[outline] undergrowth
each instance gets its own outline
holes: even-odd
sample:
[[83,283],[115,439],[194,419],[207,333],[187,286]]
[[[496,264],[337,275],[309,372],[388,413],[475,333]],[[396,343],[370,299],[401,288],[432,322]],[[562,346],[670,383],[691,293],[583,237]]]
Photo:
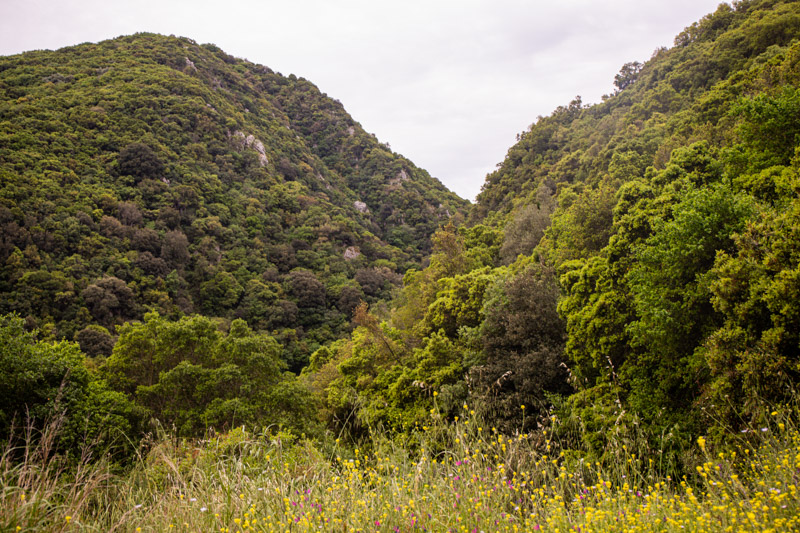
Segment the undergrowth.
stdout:
[[250,433],[241,428],[200,441],[176,441],[165,435],[151,440],[134,465],[122,474],[113,472],[111,463],[87,447],[80,462],[67,464],[51,447],[60,425],[55,419],[40,434],[29,428],[21,445],[7,445],[0,462],[0,530],[9,531],[573,531],[800,531],[797,489],[800,473],[800,433],[791,413],[772,411],[763,426],[732,434],[724,447],[699,438],[695,444],[696,463],[691,474],[675,478],[663,469],[656,457],[638,455],[635,443],[610,440],[620,452],[604,463],[592,462],[564,450],[551,439],[553,428],[507,437],[482,424],[466,406],[463,418],[445,422],[432,410],[430,424],[419,428],[420,448],[412,452],[379,433],[372,436],[368,452],[332,441],[327,453],[308,440],[279,432]]

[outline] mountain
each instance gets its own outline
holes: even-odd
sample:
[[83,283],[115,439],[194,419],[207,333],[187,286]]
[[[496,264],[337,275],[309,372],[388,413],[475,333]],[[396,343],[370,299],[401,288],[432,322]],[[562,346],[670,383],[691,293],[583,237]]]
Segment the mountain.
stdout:
[[[565,327],[564,363],[569,367],[574,386],[585,396],[572,398],[574,414],[593,402],[613,412],[621,406],[657,431],[687,436],[711,428],[742,428],[759,402],[785,403],[800,378],[800,346],[797,291],[797,215],[800,186],[800,3],[772,0],[726,3],[676,36],[673,48],[656,50],[649,62],[625,64],[615,79],[616,92],[599,104],[585,107],[578,98],[532,125],[512,148],[498,170],[489,175],[472,214],[474,222],[496,222],[503,230],[506,263],[518,253],[529,254],[551,267],[562,292],[557,306]],[[520,247],[518,236],[529,234],[534,227],[537,235]]]
[[77,339],[90,354],[109,354],[115,327],[152,309],[170,318],[194,312],[227,320],[243,317],[253,328],[278,334],[285,347],[285,357],[297,371],[313,348],[346,333],[353,308],[362,299],[372,303],[387,299],[407,268],[419,265],[429,250],[429,236],[447,219],[462,217],[468,203],[361,128],[337,101],[320,92],[311,82],[233,57],[213,45],[200,45],[189,39],[141,33],[102,42],[0,58],[0,313],[16,312],[54,338]]
[[800,2],[773,0],[751,0],[725,4],[678,35],[672,48],[659,48],[647,62],[628,62],[614,78],[616,90],[599,104],[585,105],[579,97],[532,124],[487,179],[465,226],[447,226],[435,235],[430,267],[407,276],[390,318],[377,328],[377,318],[362,317],[351,338],[319,350],[305,374],[321,396],[328,424],[346,426],[355,434],[380,425],[406,434],[425,424],[434,406],[452,416],[474,408],[499,431],[510,432],[552,424],[552,414],[564,423],[558,439],[568,448],[593,457],[605,456],[609,433],[649,437],[650,450],[681,454],[698,435],[741,431],[759,415],[759,405],[790,405],[800,377],[800,53]]
[[625,64],[613,80],[617,91],[598,105],[585,106],[579,96],[547,117],[541,117],[524,132],[495,172],[488,175],[471,216],[473,221],[483,220],[497,212],[508,214],[518,206],[536,203],[537,190],[552,195],[567,184],[583,184],[595,187],[602,179],[623,180],[643,175],[648,166],[663,170],[675,148],[703,140],[719,145],[732,140],[720,138],[721,132],[731,130],[732,105],[738,97],[760,93],[776,85],[792,84],[795,80],[788,78],[765,79],[760,85],[738,78],[757,76],[759,70],[775,68],[768,64],[798,37],[798,14],[795,2],[749,1],[721,4],[716,12],[689,26],[675,38],[674,47],[656,49],[651,59],[643,64],[636,61]]
[[[432,443],[436,457],[460,442],[462,426],[482,442],[505,447],[527,439],[560,468],[570,465],[623,464],[636,456],[659,458],[649,468],[679,480],[705,460],[696,447],[747,443],[754,428],[783,431],[775,422],[795,414],[800,362],[800,2],[753,0],[725,4],[688,28],[644,63],[628,62],[614,78],[616,91],[593,106],[574,99],[522,132],[471,208],[365,133],[341,109],[304,81],[276,74],[184,39],[140,35],[56,52],[35,52],[2,60],[1,154],[2,310],[22,314],[0,318],[0,395],[10,407],[0,411],[0,434],[7,434],[21,412],[51,413],[63,395],[71,417],[66,449],[90,428],[99,439],[107,425],[138,436],[149,420],[157,420],[180,436],[199,437],[209,428],[278,427],[330,439],[330,457],[337,457],[340,440],[359,446],[387,433],[404,450]],[[54,340],[75,338],[86,353],[112,355],[85,363],[76,344]],[[458,420],[448,441],[440,423]]]

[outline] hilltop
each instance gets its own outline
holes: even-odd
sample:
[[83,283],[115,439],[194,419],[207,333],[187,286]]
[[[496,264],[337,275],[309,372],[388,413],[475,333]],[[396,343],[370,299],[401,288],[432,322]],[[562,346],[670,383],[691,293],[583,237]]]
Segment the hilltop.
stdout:
[[468,203],[446,189],[441,183],[362,129],[337,101],[320,92],[310,81],[232,57],[213,45],[153,34],[138,34],[101,42],[0,58],[0,312],[16,312],[55,339],[78,340],[90,355],[108,355],[115,338],[114,327],[153,310],[170,317],[199,313],[228,321],[241,317],[253,328],[278,335],[285,345],[284,358],[298,371],[314,348],[346,333],[354,306],[362,299],[374,304],[389,298],[408,267],[419,266],[429,251],[429,236],[450,217],[462,218]]

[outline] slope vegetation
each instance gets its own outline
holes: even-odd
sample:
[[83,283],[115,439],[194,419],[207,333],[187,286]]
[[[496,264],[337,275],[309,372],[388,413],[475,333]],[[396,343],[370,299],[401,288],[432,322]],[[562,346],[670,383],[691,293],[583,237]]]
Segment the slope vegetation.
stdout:
[[349,116],[340,103],[321,93],[313,84],[228,55],[213,45],[200,45],[189,39],[140,34],[52,51],[34,51],[0,60],[0,312],[16,312],[54,338],[76,339],[91,355],[108,355],[115,339],[114,327],[152,310],[172,318],[193,312],[229,320],[242,317],[255,329],[276,333],[285,346],[284,358],[298,371],[314,348],[345,333],[355,304],[364,299],[372,303],[388,298],[408,266],[417,265],[427,253],[430,233],[451,216],[460,216],[467,204],[426,173],[370,136]]
[[434,251],[429,268],[409,274],[390,321],[381,324],[365,315],[351,338],[317,352],[306,374],[321,394],[329,423],[351,426],[354,433],[381,425],[405,432],[423,424],[434,405],[455,416],[465,403],[478,410],[500,431],[546,425],[550,413],[570,422],[559,429],[569,446],[598,458],[607,452],[609,431],[646,431],[654,451],[679,451],[702,432],[737,431],[763,411],[758,405],[789,402],[800,378],[800,301],[798,235],[800,208],[800,3],[756,0],[725,4],[677,36],[673,48],[657,50],[647,63],[627,63],[615,78],[616,92],[597,105],[585,106],[579,97],[530,126],[485,183],[467,226],[445,228],[434,236]]

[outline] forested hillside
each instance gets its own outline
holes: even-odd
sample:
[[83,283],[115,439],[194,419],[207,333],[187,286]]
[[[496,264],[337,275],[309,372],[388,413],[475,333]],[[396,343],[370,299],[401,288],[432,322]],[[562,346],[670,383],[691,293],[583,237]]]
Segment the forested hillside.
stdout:
[[117,337],[114,327],[153,311],[170,318],[196,313],[229,321],[240,317],[254,329],[276,335],[283,345],[282,357],[298,372],[312,350],[347,333],[353,310],[361,299],[373,303],[388,299],[407,268],[419,265],[429,251],[429,237],[440,223],[462,213],[467,204],[426,173],[378,141],[349,116],[340,103],[324,95],[311,82],[230,56],[213,45],[200,45],[189,39],[140,34],[98,43],[0,58],[0,313],[17,313],[52,339],[76,340],[90,356],[108,356]]
[[746,0],[721,5],[647,60],[624,64],[603,102],[585,106],[579,97],[530,125],[488,179],[471,208],[423,171],[376,140],[308,81],[279,74],[187,39],[141,35],[0,59],[0,436],[7,444],[0,456],[0,529],[68,531],[256,530],[499,531],[794,531],[800,517],[797,386],[800,381],[800,1]]
[[466,225],[445,227],[435,235],[430,267],[408,273],[390,320],[381,323],[364,312],[352,337],[321,348],[305,374],[323,401],[323,418],[356,434],[378,426],[412,434],[435,406],[456,417],[466,403],[500,431],[535,429],[553,414],[567,423],[559,431],[570,447],[597,458],[607,453],[609,430],[647,433],[654,450],[677,452],[702,432],[744,427],[768,405],[790,402],[800,377],[800,286],[798,218],[800,214],[800,3],[765,0],[728,3],[676,36],[674,47],[656,50],[649,61],[625,64],[615,79],[616,92],[596,105],[584,105],[579,97],[529,126],[486,182]]
[[[35,431],[25,439],[14,429],[26,415],[33,429],[55,416],[60,428],[51,448],[72,459],[81,441],[111,452],[117,466],[151,453],[141,478],[176,488],[156,465],[184,453],[190,471],[210,457],[279,483],[309,474],[284,443],[335,482],[384,478],[400,487],[381,454],[391,452],[411,475],[485,463],[497,486],[518,488],[524,466],[552,489],[552,509],[607,489],[602,468],[610,467],[623,494],[632,493],[626,475],[655,486],[681,478],[688,493],[709,479],[705,448],[755,450],[762,442],[776,462],[796,438],[796,405],[800,354],[800,2],[753,0],[724,4],[677,36],[673,47],[656,50],[648,61],[626,63],[614,80],[615,92],[592,106],[576,98],[522,132],[471,208],[429,175],[364,132],[342,108],[305,80],[279,74],[187,39],[141,35],[0,59],[0,267],[0,400],[0,436],[37,446]],[[757,500],[765,470],[742,485],[741,498]],[[543,508],[501,497],[506,516]],[[239,465],[249,431],[259,432],[256,456]],[[356,475],[365,451],[373,454],[368,473]],[[399,519],[413,515],[413,498],[403,510]],[[584,481],[567,481],[567,466]],[[743,466],[729,455],[731,473]]]

